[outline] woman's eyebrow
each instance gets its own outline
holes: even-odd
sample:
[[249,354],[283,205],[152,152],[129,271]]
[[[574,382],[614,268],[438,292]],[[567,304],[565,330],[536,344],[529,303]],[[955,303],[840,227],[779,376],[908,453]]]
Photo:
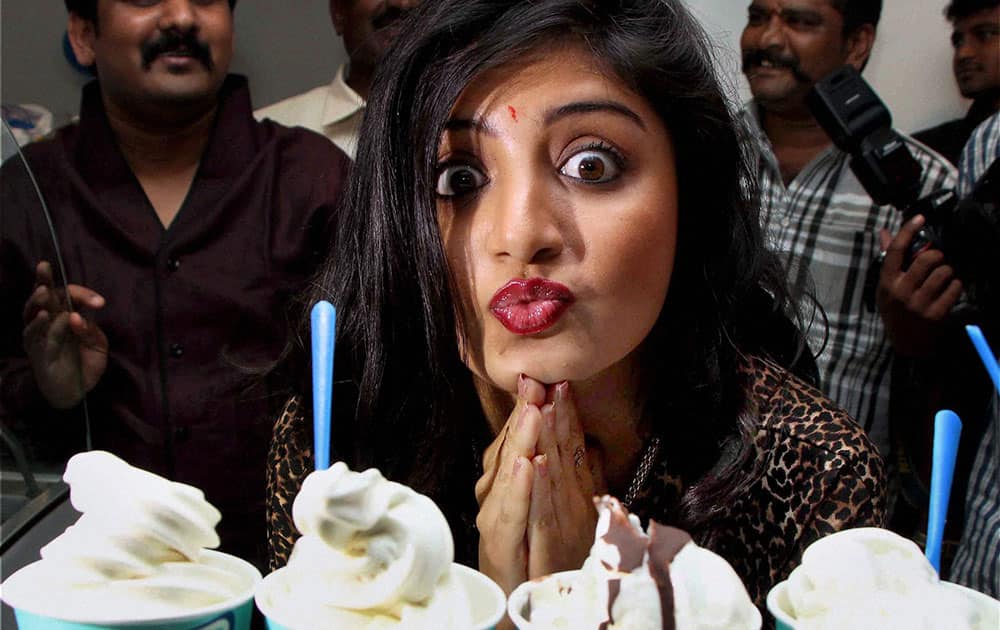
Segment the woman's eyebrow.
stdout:
[[447,121],[445,125],[445,130],[450,131],[472,131],[495,138],[498,134],[497,130],[486,121],[479,118],[474,119],[452,118]]
[[550,125],[563,118],[574,115],[595,112],[608,112],[622,116],[632,121],[642,129],[646,131],[646,127],[640,116],[630,108],[616,101],[580,101],[566,104],[547,112],[544,118],[546,125]]
[[[645,131],[646,127],[640,116],[630,108],[616,101],[579,101],[563,105],[548,111],[544,117],[544,124],[550,125],[566,117],[581,114],[597,112],[609,112],[623,117],[631,121]],[[449,131],[471,131],[493,137],[498,135],[497,130],[487,121],[480,118],[471,119],[461,118],[452,118],[446,122],[445,129]]]

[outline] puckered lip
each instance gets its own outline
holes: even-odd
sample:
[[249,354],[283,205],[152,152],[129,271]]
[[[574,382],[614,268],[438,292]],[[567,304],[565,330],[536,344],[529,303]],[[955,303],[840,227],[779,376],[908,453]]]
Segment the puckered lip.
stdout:
[[556,323],[564,312],[575,300],[572,291],[563,284],[543,278],[536,277],[527,279],[511,279],[496,292],[490,302],[489,308],[494,317],[511,332],[522,335],[536,334],[547,329]]

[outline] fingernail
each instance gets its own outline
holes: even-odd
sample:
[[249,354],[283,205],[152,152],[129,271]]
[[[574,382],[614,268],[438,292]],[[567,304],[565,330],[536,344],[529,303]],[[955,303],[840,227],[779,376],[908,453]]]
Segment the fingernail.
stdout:
[[517,382],[517,390],[519,398],[524,398],[526,391],[526,380],[523,374],[519,374]]
[[513,473],[515,474],[521,471],[521,470],[528,461],[522,456],[517,456],[514,463],[513,468]]
[[555,400],[561,402],[565,402],[568,398],[568,390],[569,386],[567,381],[563,381],[555,386]]
[[555,412],[554,403],[547,403],[541,409],[543,421],[547,429],[553,429],[555,422]]
[[536,469],[540,477],[545,478],[548,476],[547,463],[547,454],[543,454],[537,456],[533,459]]

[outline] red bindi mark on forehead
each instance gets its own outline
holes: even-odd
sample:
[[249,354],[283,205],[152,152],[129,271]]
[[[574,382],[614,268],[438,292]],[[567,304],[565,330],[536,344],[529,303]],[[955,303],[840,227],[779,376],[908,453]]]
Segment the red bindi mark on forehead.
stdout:
[[516,122],[517,122],[517,113],[516,109],[512,106],[508,105],[507,108],[510,114],[512,119]]

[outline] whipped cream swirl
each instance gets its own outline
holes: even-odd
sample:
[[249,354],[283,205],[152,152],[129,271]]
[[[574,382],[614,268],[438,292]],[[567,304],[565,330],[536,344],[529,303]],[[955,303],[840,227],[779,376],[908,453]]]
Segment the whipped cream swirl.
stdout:
[[994,630],[1000,626],[1000,604],[994,601],[992,606],[983,606],[942,582],[920,548],[912,541],[886,529],[865,527],[843,530],[815,541],[804,551],[801,565],[792,571],[787,582],[787,598],[798,629],[807,630],[854,628],[861,630],[879,630],[890,627],[923,630],[946,628],[953,630]]
[[686,532],[651,521],[645,532],[635,514],[629,514],[616,498],[606,496],[594,499],[599,515],[590,554],[579,571],[561,573],[537,580],[529,592],[530,627],[613,628],[623,630],[758,630],[761,626],[760,613],[753,605],[740,579],[728,562],[713,552],[695,544]]
[[152,575],[165,562],[197,561],[203,548],[217,547],[220,542],[214,528],[221,518],[220,512],[205,500],[203,492],[189,485],[173,482],[146,471],[133,467],[114,455],[100,450],[74,455],[68,463],[63,479],[71,486],[70,499],[73,507],[83,514],[78,521],[40,551],[44,560],[58,563],[79,581],[138,578]]
[[349,610],[381,610],[397,615],[404,604],[421,604],[430,599],[441,579],[448,574],[454,552],[452,535],[445,517],[430,499],[401,484],[386,480],[376,468],[354,473],[342,462],[336,462],[329,470],[312,472],[305,480],[293,506],[293,519],[302,536],[296,543],[288,564],[289,572],[308,577],[309,581],[322,587],[322,593],[316,593],[326,604]]
[[134,467],[104,450],[75,454],[68,462],[63,479],[70,485],[70,503],[83,515],[60,535],[40,550],[42,559],[25,567],[3,582],[3,599],[14,607],[50,617],[100,626],[128,621],[156,621],[196,613],[249,597],[261,575],[255,568],[238,558],[207,549],[220,544],[214,528],[222,517],[197,488],[172,481]]

